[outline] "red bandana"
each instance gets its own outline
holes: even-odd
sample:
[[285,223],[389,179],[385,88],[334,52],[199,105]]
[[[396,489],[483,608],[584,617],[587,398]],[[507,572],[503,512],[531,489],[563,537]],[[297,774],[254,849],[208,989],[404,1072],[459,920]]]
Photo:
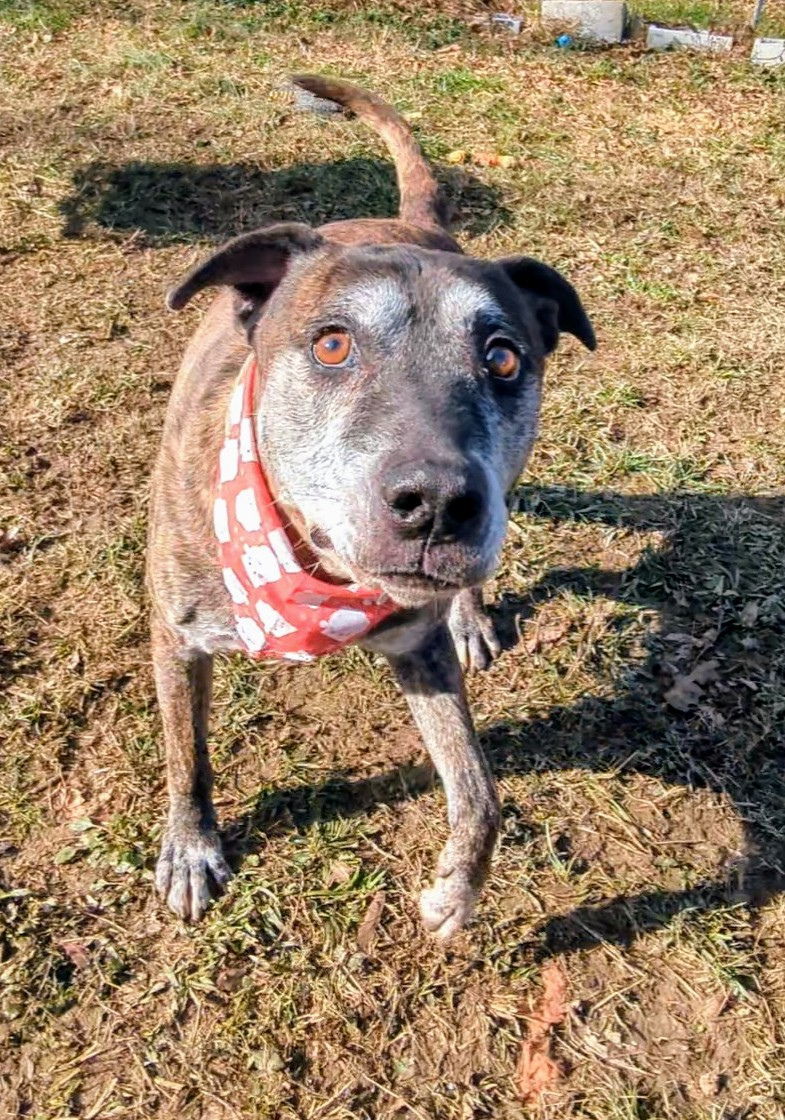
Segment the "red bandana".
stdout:
[[253,409],[258,364],[250,354],[241,370],[229,402],[224,445],[221,449],[213,517],[224,581],[233,602],[237,634],[251,657],[306,662],[352,643],[399,608],[383,593],[353,585],[327,583],[303,570],[297,560],[272,497],[258,455]]

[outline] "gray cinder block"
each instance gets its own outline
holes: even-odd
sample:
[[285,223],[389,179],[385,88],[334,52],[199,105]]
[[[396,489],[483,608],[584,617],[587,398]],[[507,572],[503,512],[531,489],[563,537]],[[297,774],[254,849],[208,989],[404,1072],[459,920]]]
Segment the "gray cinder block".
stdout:
[[754,42],[751,56],[751,60],[754,64],[772,66],[785,65],[785,39],[769,38],[757,38]]
[[606,42],[619,42],[623,39],[627,20],[626,5],[622,0],[541,0],[541,17],[544,22],[550,22],[576,25],[577,33],[583,38]]
[[698,31],[687,29],[673,29],[650,25],[647,30],[647,48],[655,50],[664,50],[672,47],[726,53],[731,50],[733,43],[732,37],[728,36],[716,35],[706,31]]

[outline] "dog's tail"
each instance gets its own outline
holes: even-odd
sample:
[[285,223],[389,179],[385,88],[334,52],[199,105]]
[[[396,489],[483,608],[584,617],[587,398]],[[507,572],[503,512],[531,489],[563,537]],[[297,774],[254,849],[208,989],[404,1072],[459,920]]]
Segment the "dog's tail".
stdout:
[[321,113],[342,112],[365,121],[381,136],[391,153],[396,171],[400,196],[399,215],[402,220],[416,224],[445,228],[447,224],[447,207],[438,185],[408,124],[399,113],[377,96],[347,81],[319,75],[297,75],[290,78],[300,106]]

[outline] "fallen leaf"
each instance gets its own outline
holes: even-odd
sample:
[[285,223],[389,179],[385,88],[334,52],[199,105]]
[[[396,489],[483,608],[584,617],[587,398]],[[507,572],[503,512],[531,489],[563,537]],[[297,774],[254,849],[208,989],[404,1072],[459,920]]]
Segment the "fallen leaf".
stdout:
[[740,613],[740,620],[742,624],[747,627],[753,627],[758,619],[759,611],[759,604],[755,601],[748,601]]
[[671,687],[664,694],[665,702],[677,710],[685,712],[697,706],[703,694],[703,685],[717,679],[717,668],[719,663],[715,660],[699,663],[689,675],[681,674],[676,676]]
[[719,662],[715,660],[709,660],[698,664],[692,672],[691,676],[694,681],[700,685],[709,683],[718,679],[718,670]]
[[352,869],[346,864],[340,861],[335,861],[330,866],[327,872],[325,884],[327,888],[348,882],[352,875]]
[[376,930],[384,907],[386,895],[384,891],[377,891],[372,898],[357,932],[357,944],[365,953],[369,952],[375,940]]
[[54,864],[58,866],[69,863],[76,859],[78,855],[77,849],[71,846],[65,846],[58,851],[53,858]]
[[246,973],[246,969],[242,967],[227,967],[220,971],[216,978],[215,985],[218,990],[222,992],[231,993],[237,991],[241,986]]
[[548,646],[554,645],[566,635],[570,628],[570,623],[566,621],[561,621],[545,625],[538,625],[534,634],[524,644],[524,648],[528,653],[533,654]]
[[96,828],[95,824],[91,819],[84,817],[71,822],[69,826],[70,830],[79,834],[89,831]]
[[716,1096],[721,1092],[723,1079],[720,1075],[709,1073],[704,1073],[699,1078],[699,1088],[704,1095],[711,1097]]
[[704,691],[688,676],[681,675],[676,677],[672,686],[665,692],[664,697],[667,704],[679,711],[686,712],[697,705]]
[[527,1016],[528,1028],[528,1037],[522,1041],[515,1074],[515,1084],[518,1095],[524,1102],[530,1102],[538,1097],[548,1086],[553,1084],[561,1078],[561,1069],[551,1053],[552,1028],[564,1021],[567,1013],[566,990],[566,980],[558,964],[552,960],[543,969],[542,976],[543,990],[539,1006]]
[[[86,803],[85,799],[82,793],[78,788],[72,787],[64,787],[59,795],[59,798],[64,816],[73,819],[77,819],[86,817],[85,807]],[[109,796],[112,796],[112,791],[108,790]]]
[[58,942],[59,946],[77,969],[86,967],[90,962],[90,958],[87,944],[77,940],[66,940]]
[[461,149],[452,151],[446,155],[445,162],[449,164],[461,164],[465,162],[467,157],[467,152]]
[[507,169],[516,166],[517,160],[512,156],[503,154],[481,151],[473,155],[474,162],[481,166],[496,167],[501,167]]

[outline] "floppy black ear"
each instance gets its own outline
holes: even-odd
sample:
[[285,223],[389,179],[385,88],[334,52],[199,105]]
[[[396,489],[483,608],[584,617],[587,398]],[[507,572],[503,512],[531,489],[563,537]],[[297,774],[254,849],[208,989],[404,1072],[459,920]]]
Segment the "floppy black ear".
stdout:
[[169,310],[181,310],[203,287],[228,285],[236,289],[248,304],[257,306],[267,300],[283,277],[292,259],[296,256],[316,249],[324,244],[324,239],[307,225],[298,223],[281,223],[234,238],[196,267],[168,292],[166,302]]
[[574,288],[559,272],[547,265],[532,258],[518,257],[498,261],[515,285],[535,296],[535,308],[548,354],[556,348],[560,331],[570,333],[580,340],[589,350],[596,350],[596,338],[592,325]]

